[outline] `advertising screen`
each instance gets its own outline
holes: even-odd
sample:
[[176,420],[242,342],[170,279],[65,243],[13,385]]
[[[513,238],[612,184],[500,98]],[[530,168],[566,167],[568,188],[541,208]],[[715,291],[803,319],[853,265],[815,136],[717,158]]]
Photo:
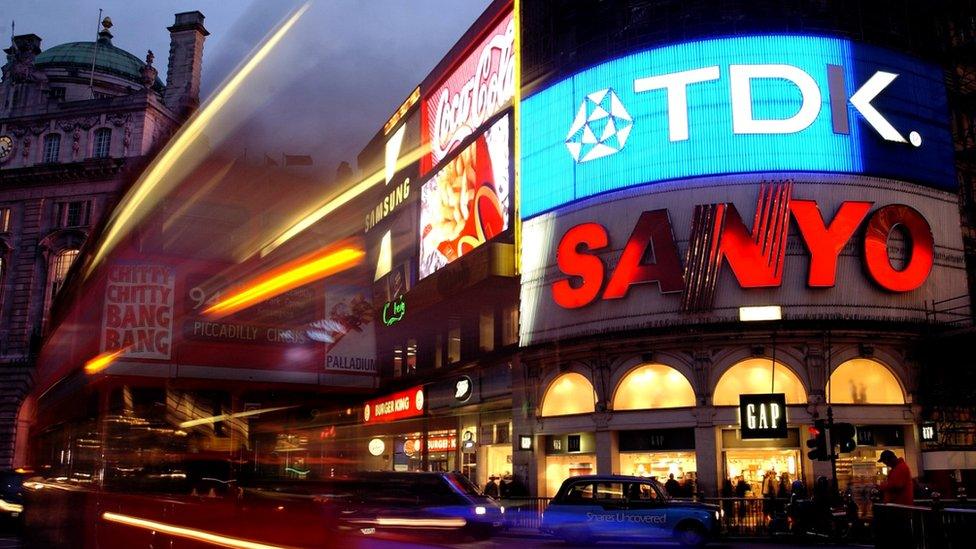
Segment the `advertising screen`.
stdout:
[[510,201],[511,145],[510,115],[505,115],[488,128],[422,185],[421,189],[419,278],[424,278],[509,228]]
[[422,104],[425,142],[430,144],[431,152],[424,169],[432,168],[495,114],[501,111],[511,101],[514,90],[514,38],[515,34],[513,17],[510,12],[476,45],[451,74],[429,92]]
[[805,36],[770,35],[707,40],[642,51],[588,68],[535,94],[522,102],[521,213],[526,219],[583,198],[636,185],[710,175],[764,172],[821,172],[874,175],[950,190],[955,188],[951,137],[947,127],[948,114],[942,72],[938,67],[901,54],[840,39]]

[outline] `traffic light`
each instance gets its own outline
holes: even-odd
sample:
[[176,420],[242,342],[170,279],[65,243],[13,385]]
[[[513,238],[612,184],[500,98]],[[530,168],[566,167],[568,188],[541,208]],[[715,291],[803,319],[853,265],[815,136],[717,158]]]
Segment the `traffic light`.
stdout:
[[836,423],[832,426],[831,433],[831,442],[838,446],[841,453],[846,453],[854,451],[856,447],[856,429],[851,423]]
[[827,421],[818,419],[813,426],[808,427],[808,431],[813,438],[807,440],[806,445],[812,450],[807,454],[811,460],[818,461],[828,461],[830,458],[830,453],[827,444]]

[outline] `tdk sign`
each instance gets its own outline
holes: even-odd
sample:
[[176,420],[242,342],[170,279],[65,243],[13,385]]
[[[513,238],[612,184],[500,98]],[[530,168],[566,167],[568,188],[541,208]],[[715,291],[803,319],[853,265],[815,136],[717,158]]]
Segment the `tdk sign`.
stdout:
[[948,190],[955,189],[951,138],[947,126],[948,113],[941,72],[937,67],[895,52],[838,39],[803,36],[754,36],[703,41],[640,52],[586,69],[525,99],[522,104],[522,215],[527,218],[573,201],[620,188],[682,178],[730,173],[817,172],[864,174],[905,180]]

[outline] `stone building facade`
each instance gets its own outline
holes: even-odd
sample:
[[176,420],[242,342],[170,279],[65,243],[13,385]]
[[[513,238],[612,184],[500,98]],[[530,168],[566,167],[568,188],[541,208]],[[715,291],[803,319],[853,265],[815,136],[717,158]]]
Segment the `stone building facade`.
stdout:
[[14,440],[24,431],[31,404],[24,401],[32,380],[32,361],[44,332],[50,306],[80,248],[149,159],[181,125],[198,105],[203,46],[207,33],[201,12],[176,13],[174,25],[168,28],[171,38],[166,85],[158,78],[152,50],[142,60],[112,44],[111,20],[106,18],[95,42],[70,42],[43,50],[40,37],[34,34],[16,35],[7,49],[0,91],[0,469],[21,465],[22,456],[14,456]]

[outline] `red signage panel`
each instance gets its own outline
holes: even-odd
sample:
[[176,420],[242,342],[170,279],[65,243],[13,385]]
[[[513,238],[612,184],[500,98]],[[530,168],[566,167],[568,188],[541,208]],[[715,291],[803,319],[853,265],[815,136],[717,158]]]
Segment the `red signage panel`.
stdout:
[[417,386],[412,388],[379,398],[367,401],[363,410],[363,423],[368,424],[382,423],[421,416],[424,414],[425,402],[423,386]]
[[482,124],[508,104],[514,94],[514,17],[509,12],[468,54],[456,69],[431,90],[422,104],[423,139],[431,145],[431,156],[425,161],[424,170],[432,168],[466,138],[474,133]]

